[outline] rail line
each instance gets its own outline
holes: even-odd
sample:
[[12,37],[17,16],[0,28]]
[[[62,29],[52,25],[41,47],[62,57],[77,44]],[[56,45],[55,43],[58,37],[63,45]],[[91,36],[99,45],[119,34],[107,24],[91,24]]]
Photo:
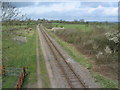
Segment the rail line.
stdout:
[[71,66],[66,60],[62,53],[60,52],[51,39],[48,34],[44,31],[42,27],[39,26],[39,28],[42,34],[50,48],[50,49],[53,54],[55,59],[60,67],[60,68],[66,79],[68,84],[69,84],[70,88],[83,88],[87,89],[87,87],[81,80],[79,76],[78,78],[78,76]]

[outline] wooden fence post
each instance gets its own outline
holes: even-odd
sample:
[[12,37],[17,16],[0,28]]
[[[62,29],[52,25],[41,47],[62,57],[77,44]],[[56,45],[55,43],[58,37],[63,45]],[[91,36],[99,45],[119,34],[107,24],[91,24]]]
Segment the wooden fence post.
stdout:
[[23,71],[24,77],[26,74],[26,69],[27,68],[23,67]]
[[0,66],[0,75],[5,75],[5,66]]
[[23,81],[25,77],[26,73],[26,68],[24,67],[23,66],[22,71],[17,82],[16,86],[16,90],[20,90],[21,86],[22,88]]

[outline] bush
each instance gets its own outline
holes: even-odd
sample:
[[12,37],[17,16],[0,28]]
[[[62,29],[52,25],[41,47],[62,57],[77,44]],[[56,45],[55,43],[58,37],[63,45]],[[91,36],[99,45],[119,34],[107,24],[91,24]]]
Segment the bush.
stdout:
[[[111,32],[110,30],[108,31],[105,26],[105,28],[99,25],[99,27],[95,26],[94,27],[92,30],[86,32],[82,30],[76,29],[68,29],[55,31],[57,32],[55,34],[57,35],[65,41],[76,46],[78,47],[76,48],[82,48],[86,53],[94,55],[96,57],[96,61],[102,63],[100,64],[105,63],[112,63],[117,61],[117,57],[118,47],[116,41],[117,43],[117,39],[113,37],[119,36],[118,32],[115,30]],[[102,52],[103,54],[99,57],[96,56],[100,53],[98,52]],[[112,53],[108,53],[107,51],[111,52]]]

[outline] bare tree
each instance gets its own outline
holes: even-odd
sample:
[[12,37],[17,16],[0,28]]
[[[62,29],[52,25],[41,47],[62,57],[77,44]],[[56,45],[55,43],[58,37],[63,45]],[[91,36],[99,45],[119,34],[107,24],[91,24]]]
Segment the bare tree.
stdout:
[[10,2],[2,2],[2,8],[1,6],[2,12],[2,21],[8,21],[14,19],[17,15],[18,17],[19,12],[17,8],[13,6]]

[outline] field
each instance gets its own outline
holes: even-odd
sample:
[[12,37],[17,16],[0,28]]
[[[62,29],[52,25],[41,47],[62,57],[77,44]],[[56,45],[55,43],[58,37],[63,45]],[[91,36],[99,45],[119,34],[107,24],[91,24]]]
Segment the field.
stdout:
[[2,61],[4,66],[8,73],[4,76],[3,77],[3,88],[11,88],[15,87],[16,83],[17,79],[18,81],[18,76],[19,76],[21,72],[21,68],[26,67],[27,69],[27,78],[25,80],[23,87],[28,87],[25,85],[35,85],[37,80],[36,75],[36,48],[35,41],[36,35],[35,31],[36,33],[36,28],[35,26],[31,26],[32,30],[30,32],[28,26],[24,26],[26,25],[22,26],[3,26],[2,31],[2,44],[3,48],[2,46],[3,52],[3,59]]
[[[45,27],[49,34],[66,50],[69,55],[73,57],[75,61],[82,65],[89,70],[94,78],[95,78],[96,82],[99,82],[102,87],[107,88],[116,88],[117,86],[117,79],[118,79],[117,75],[118,65],[117,67],[118,61],[118,46],[117,48],[119,34],[117,30],[117,23],[90,23],[88,24],[84,23],[78,24],[58,23],[48,23]],[[2,30],[2,48],[3,52],[2,57],[2,62],[5,67],[6,71],[6,75],[3,76],[3,88],[11,88],[15,87],[17,81],[20,74],[22,67],[26,67],[27,71],[27,75],[24,81],[23,88],[30,87],[35,88],[33,87],[37,87],[37,83],[36,56],[36,36],[38,37],[35,24],[31,25],[26,25],[22,24],[24,25],[16,25],[12,26],[8,25],[8,26],[3,25]],[[49,79],[48,74],[44,60],[43,53],[42,53],[40,44],[38,44],[39,53],[40,59],[40,67],[42,78],[42,86],[43,88],[47,88],[51,87]],[[53,30],[50,28],[46,28],[49,27],[64,27],[64,29],[59,29]],[[38,43],[40,43],[39,39],[38,38]],[[44,27],[44,22],[43,25]]]
[[60,23],[52,23],[52,27],[65,27],[67,29],[78,29],[84,31],[90,31],[96,28],[100,29],[109,30],[117,30],[118,28],[117,23],[106,23],[108,24],[104,23],[99,23],[101,24],[97,23],[99,24],[94,23],[86,24],[74,24]]

